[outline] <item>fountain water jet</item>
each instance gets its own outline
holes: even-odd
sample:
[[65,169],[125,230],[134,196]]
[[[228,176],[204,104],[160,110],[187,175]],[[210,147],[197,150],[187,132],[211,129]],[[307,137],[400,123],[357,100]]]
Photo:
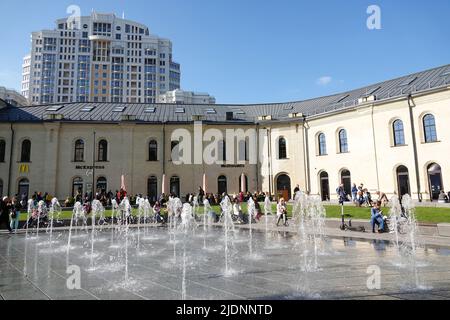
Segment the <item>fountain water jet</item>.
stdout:
[[95,226],[96,228],[96,217],[99,216],[99,221],[101,220],[100,219],[103,215],[105,210],[103,206],[99,200],[95,199],[92,201],[91,210],[91,225],[92,223],[91,232],[91,253],[90,258],[91,266],[91,270],[94,270],[94,248],[96,231]]
[[417,261],[417,248],[419,247],[418,236],[418,226],[415,214],[415,210],[413,202],[411,198],[408,194],[404,194],[401,201],[397,196],[391,197],[390,217],[389,221],[391,231],[394,235],[394,245],[400,261],[398,267],[406,267],[410,273],[410,284],[412,284],[413,289],[425,289],[427,288],[420,283]]
[[80,202],[76,202],[74,206],[74,207],[71,219],[70,224],[67,247],[66,258],[67,265],[69,265],[69,257],[71,245],[72,232],[73,226],[73,221],[79,219],[77,218],[81,216],[85,217],[85,211],[81,203]]
[[234,234],[235,230],[234,225],[232,218],[232,205],[229,197],[225,196],[220,204],[223,216],[224,225],[223,225],[225,240],[224,252],[225,264],[225,269],[224,274],[226,277],[234,275],[234,270],[230,268],[230,251],[234,246]]
[[309,281],[309,273],[319,271],[318,257],[322,246],[324,236],[325,212],[319,197],[309,196],[301,192],[296,192],[293,210],[293,218],[296,222],[297,226],[298,237],[297,246],[300,251],[299,259],[300,275],[297,290],[302,296],[311,297],[316,297],[318,296],[311,292]]
[[37,213],[37,225],[36,236],[39,237],[40,223],[41,216],[42,217],[48,216],[47,215],[47,208],[45,202],[42,200],[38,202]]
[[250,196],[250,198],[247,203],[248,205],[248,211],[249,231],[249,254],[250,258],[253,257],[253,243],[252,226],[252,222],[255,210],[255,205],[254,201]]
[[193,213],[193,209],[190,204],[187,203],[183,205],[181,215],[181,222],[179,226],[179,230],[183,233],[183,250],[182,273],[182,282],[181,299],[186,301],[186,266],[187,262],[186,249],[186,244],[189,239],[189,235],[195,230],[197,226],[195,222],[194,214]]
[[29,199],[28,201],[27,208],[27,213],[26,230],[26,237],[28,240],[28,234],[29,222],[31,216],[32,218],[33,212],[35,209],[34,203],[33,199]]
[[266,195],[264,203],[265,221],[265,227],[266,241],[267,243],[268,233],[268,215],[271,215],[272,213],[272,204],[269,196],[267,195]]
[[112,199],[111,202],[111,208],[112,211],[111,216],[111,246],[113,246],[114,242],[114,223],[114,219],[117,219],[117,214],[119,207],[117,203],[116,199]]

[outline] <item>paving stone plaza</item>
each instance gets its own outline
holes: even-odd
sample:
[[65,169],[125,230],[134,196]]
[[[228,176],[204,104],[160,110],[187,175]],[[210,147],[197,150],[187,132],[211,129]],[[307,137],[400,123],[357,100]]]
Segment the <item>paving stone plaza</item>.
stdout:
[[[317,258],[317,268],[305,269],[302,261],[305,256],[312,259],[311,250],[308,254],[300,250],[296,233],[285,228],[277,231],[271,225],[268,233],[257,228],[251,231],[251,248],[249,228],[236,228],[229,246],[228,266],[230,272],[225,272],[225,241],[223,228],[211,226],[205,229],[200,226],[186,234],[173,234],[165,227],[141,227],[131,226],[126,233],[104,227],[97,227],[92,238],[92,229],[78,228],[72,231],[70,251],[67,250],[68,231],[41,232],[38,236],[31,229],[28,234],[0,235],[0,297],[7,300],[28,299],[80,299],[85,300],[100,299],[104,300],[117,299],[223,300],[260,299],[450,299],[450,246],[422,246],[417,249],[415,271],[399,257],[391,240],[359,239],[355,232],[352,237],[324,237]],[[80,271],[80,289],[71,289],[69,282],[68,266],[77,266]],[[374,267],[380,270],[379,289],[370,288],[368,280]]]

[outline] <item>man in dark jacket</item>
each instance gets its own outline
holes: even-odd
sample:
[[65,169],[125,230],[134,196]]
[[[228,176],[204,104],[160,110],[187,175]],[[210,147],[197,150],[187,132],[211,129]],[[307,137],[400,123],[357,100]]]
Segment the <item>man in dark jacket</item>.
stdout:
[[6,197],[2,198],[4,199],[0,199],[0,227],[5,224],[6,224],[7,228],[8,229],[11,234],[12,232],[12,230],[10,226],[9,219],[10,210],[10,206],[8,203],[8,198]]
[[339,198],[339,204],[342,205],[343,205],[346,200],[347,200],[347,196],[345,191],[344,186],[342,183],[336,190],[336,192]]

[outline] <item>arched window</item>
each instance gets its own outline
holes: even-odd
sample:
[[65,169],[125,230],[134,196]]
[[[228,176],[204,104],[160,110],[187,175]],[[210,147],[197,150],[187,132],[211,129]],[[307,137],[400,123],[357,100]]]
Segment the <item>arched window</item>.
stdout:
[[106,162],[107,160],[108,146],[108,142],[105,140],[100,140],[98,146],[98,161],[101,162]]
[[153,203],[157,200],[157,195],[158,197],[157,190],[157,186],[158,180],[157,182],[157,177],[153,176],[152,176],[148,178],[148,192],[147,194],[150,202]]
[[352,189],[351,182],[351,174],[349,170],[347,170],[345,169],[341,171],[341,182],[344,186],[345,193],[348,195],[351,195],[351,187]]
[[438,200],[441,190],[444,190],[443,185],[442,172],[441,167],[439,164],[435,163],[431,163],[427,168],[429,187],[430,194],[432,202],[434,200]]
[[5,158],[6,146],[5,140],[0,140],[0,162],[5,162]]
[[31,160],[31,141],[27,139],[22,142],[21,155],[21,162],[30,162]]
[[340,153],[347,153],[348,151],[348,144],[347,133],[345,129],[341,129],[339,132],[339,149]]
[[83,179],[79,177],[75,177],[73,180],[72,185],[72,197],[75,198],[77,194],[83,195]]
[[172,161],[179,161],[179,141],[171,141],[171,157]]
[[158,161],[158,157],[157,152],[158,150],[157,141],[153,140],[152,139],[149,143],[149,161]]
[[278,141],[278,158],[281,159],[287,159],[287,151],[286,140],[284,137],[280,137]]
[[285,174],[282,174],[277,177],[276,181],[277,189],[277,194],[278,198],[283,197],[286,201],[290,200],[291,196],[291,180],[289,176]]
[[170,180],[170,192],[176,196],[180,197],[180,180],[178,176],[172,176]]
[[225,176],[221,175],[220,177],[219,175],[217,182],[218,180],[218,193],[220,194],[227,193],[227,178]]
[[398,146],[405,145],[404,128],[402,120],[395,120],[393,124],[394,144],[394,146]]
[[99,177],[97,180],[96,189],[98,192],[105,193],[107,192],[107,179],[104,177]]
[[330,199],[329,181],[329,177],[327,172],[324,171],[320,173],[320,183],[321,197],[322,201],[329,201]]
[[80,139],[78,141],[77,139],[75,143],[74,156],[74,162],[83,162],[84,160],[84,141]]
[[26,198],[28,198],[29,194],[29,180],[25,178],[24,178],[20,180],[18,184],[18,193],[20,196],[25,195]]
[[325,155],[327,154],[326,145],[326,138],[324,133],[320,133],[318,137],[319,155]]
[[432,142],[436,142],[437,140],[437,135],[435,122],[435,118],[432,114],[428,114],[423,117],[423,119],[424,135],[426,144],[427,143]]

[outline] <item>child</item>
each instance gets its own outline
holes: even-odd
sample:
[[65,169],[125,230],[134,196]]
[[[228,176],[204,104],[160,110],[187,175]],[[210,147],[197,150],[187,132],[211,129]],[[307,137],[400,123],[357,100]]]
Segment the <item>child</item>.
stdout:
[[280,198],[279,202],[277,205],[277,217],[278,217],[276,225],[278,226],[281,219],[283,219],[283,223],[286,227],[287,225],[287,210],[284,198]]

